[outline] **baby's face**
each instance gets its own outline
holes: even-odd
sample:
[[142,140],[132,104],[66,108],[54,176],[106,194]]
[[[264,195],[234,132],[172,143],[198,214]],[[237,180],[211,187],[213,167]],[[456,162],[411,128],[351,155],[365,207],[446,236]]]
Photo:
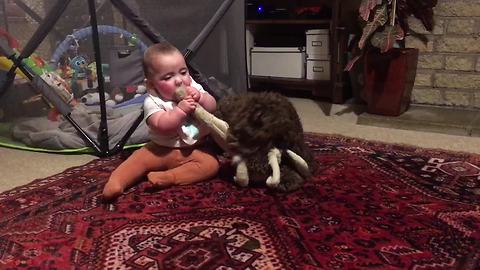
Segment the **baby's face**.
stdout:
[[175,53],[159,55],[155,55],[151,62],[151,74],[150,78],[147,78],[147,87],[155,91],[163,98],[167,100],[174,100],[174,93],[177,88],[182,85],[186,86],[190,86],[192,80],[189,74],[189,72],[184,59],[181,53],[175,51]]

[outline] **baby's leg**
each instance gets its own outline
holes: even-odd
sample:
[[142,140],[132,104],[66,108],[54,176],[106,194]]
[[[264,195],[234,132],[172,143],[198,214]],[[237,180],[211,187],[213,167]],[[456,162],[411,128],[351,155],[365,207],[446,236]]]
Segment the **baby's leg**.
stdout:
[[166,160],[170,149],[157,146],[152,143],[150,143],[137,150],[133,153],[113,171],[103,190],[103,195],[104,199],[112,199],[122,194],[125,189],[141,180],[147,172],[154,170],[163,170],[168,168]]
[[163,171],[150,172],[147,175],[148,180],[154,185],[158,187],[165,187],[175,185],[186,185],[206,180],[213,177],[218,172],[219,166],[218,160],[211,154],[199,149],[195,149],[188,154],[177,152],[180,156],[178,157],[179,163],[175,166],[173,166],[167,170]]

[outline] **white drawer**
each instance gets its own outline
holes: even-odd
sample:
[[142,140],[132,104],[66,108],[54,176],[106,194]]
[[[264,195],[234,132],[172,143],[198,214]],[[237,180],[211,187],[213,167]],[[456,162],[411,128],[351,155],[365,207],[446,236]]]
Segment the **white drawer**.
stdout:
[[[307,79],[316,80],[330,80],[330,61],[329,59],[325,60],[326,59],[311,58],[307,58],[306,71],[306,77]],[[313,57],[317,57],[319,56],[315,56]]]
[[291,78],[305,78],[305,57],[304,48],[290,47],[253,47],[250,52],[251,56],[251,75]]
[[329,52],[329,33],[328,29],[313,29],[311,30],[307,30],[306,33],[306,52],[308,56],[309,57],[311,56],[309,55],[325,56],[325,59]]

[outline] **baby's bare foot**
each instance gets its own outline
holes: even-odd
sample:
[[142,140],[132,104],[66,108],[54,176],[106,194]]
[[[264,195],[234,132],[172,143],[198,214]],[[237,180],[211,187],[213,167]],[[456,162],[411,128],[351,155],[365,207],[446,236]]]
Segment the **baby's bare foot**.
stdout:
[[110,200],[114,199],[122,194],[124,190],[124,187],[120,184],[112,181],[108,181],[105,185],[103,191],[103,199],[106,200]]
[[168,187],[174,185],[174,183],[167,177],[166,176],[164,172],[151,172],[147,174],[148,181],[152,184],[152,186],[159,188],[163,188]]

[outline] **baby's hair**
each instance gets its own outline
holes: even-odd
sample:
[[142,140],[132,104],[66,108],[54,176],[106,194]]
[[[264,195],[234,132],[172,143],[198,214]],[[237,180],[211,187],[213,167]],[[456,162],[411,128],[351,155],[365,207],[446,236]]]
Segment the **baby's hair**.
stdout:
[[144,53],[143,62],[142,62],[145,75],[146,79],[147,78],[151,75],[151,62],[155,55],[162,55],[169,54],[177,52],[181,53],[175,46],[170,43],[165,41],[166,42],[155,43],[157,44],[152,45],[146,49]]

